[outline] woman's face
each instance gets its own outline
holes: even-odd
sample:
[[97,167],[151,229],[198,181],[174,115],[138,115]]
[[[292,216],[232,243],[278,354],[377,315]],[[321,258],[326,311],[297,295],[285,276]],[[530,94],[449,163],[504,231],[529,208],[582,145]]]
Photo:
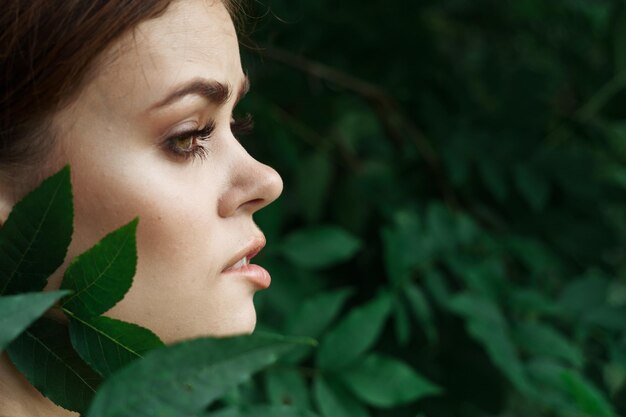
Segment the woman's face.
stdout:
[[[162,17],[145,22],[106,52],[103,61],[76,101],[55,117],[54,126],[58,130],[59,164],[71,163],[75,202],[75,232],[66,262],[90,247],[109,232],[139,216],[137,235],[138,265],[132,288],[121,302],[108,312],[109,316],[137,323],[153,330],[166,342],[204,335],[223,335],[252,332],[256,317],[252,300],[255,292],[269,285],[269,275],[254,267],[225,271],[245,256],[253,254],[264,246],[264,236],[253,221],[252,214],[276,199],[282,191],[282,180],[273,169],[254,160],[234,137],[241,124],[233,121],[234,106],[247,89],[247,81],[241,67],[237,38],[229,15],[220,1],[186,0],[174,2]],[[50,287],[59,286],[60,273],[51,279]]]

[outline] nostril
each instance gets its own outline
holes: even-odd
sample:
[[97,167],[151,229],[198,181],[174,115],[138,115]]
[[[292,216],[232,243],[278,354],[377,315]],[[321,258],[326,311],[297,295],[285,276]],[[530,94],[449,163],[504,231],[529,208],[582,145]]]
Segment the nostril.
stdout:
[[267,203],[265,199],[261,198],[255,198],[257,199],[250,200],[247,204],[254,208],[256,210],[266,205]]
[[266,206],[271,202],[266,199],[262,198],[254,198],[256,199],[251,199],[240,205],[237,211],[242,210],[246,213],[253,214]]

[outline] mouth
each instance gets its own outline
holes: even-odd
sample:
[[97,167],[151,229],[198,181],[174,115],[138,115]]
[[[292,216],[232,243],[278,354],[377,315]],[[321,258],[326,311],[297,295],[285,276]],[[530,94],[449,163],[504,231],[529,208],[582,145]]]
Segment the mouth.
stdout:
[[256,256],[264,247],[266,243],[265,237],[261,235],[252,239],[249,243],[234,256],[223,270],[225,272],[236,270],[246,266],[250,264],[250,260]]
[[269,273],[259,265],[251,264],[250,261],[262,250],[266,243],[265,237],[262,235],[252,239],[249,243],[233,257],[222,271],[225,274],[236,274],[241,275],[259,289],[264,289],[270,286],[271,278]]

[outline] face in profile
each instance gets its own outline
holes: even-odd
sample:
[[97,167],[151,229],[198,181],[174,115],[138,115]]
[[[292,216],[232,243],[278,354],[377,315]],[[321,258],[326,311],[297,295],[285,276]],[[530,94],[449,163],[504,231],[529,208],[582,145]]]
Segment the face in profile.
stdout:
[[[114,44],[104,54],[76,100],[56,115],[52,126],[57,130],[58,165],[71,164],[75,203],[75,230],[67,261],[86,250],[109,232],[138,216],[140,220],[137,232],[138,263],[133,285],[126,297],[106,315],[140,324],[153,330],[166,342],[199,336],[247,333],[253,330],[256,320],[253,299],[254,292],[269,286],[269,276],[262,268],[246,264],[264,245],[265,239],[251,217],[254,213],[277,198],[283,189],[281,179],[273,169],[254,160],[236,140],[237,131],[243,127],[234,108],[247,91],[248,83],[241,66],[236,33],[227,11],[220,1],[187,0],[173,3],[161,17],[140,24],[135,31]],[[60,272],[51,279],[50,287],[59,286],[61,278]]]

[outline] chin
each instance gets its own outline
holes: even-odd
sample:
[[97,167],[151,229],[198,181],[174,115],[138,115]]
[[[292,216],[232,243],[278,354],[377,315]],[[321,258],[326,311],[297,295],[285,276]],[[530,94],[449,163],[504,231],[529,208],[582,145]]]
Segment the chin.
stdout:
[[226,318],[221,321],[219,328],[215,329],[210,329],[207,333],[208,336],[221,337],[248,335],[252,333],[255,329],[257,320],[255,308],[252,304],[249,308],[244,308]]
[[246,318],[238,322],[236,327],[229,333],[224,336],[247,335],[252,334],[255,329],[256,325],[256,312],[252,308],[252,314],[248,314]]

